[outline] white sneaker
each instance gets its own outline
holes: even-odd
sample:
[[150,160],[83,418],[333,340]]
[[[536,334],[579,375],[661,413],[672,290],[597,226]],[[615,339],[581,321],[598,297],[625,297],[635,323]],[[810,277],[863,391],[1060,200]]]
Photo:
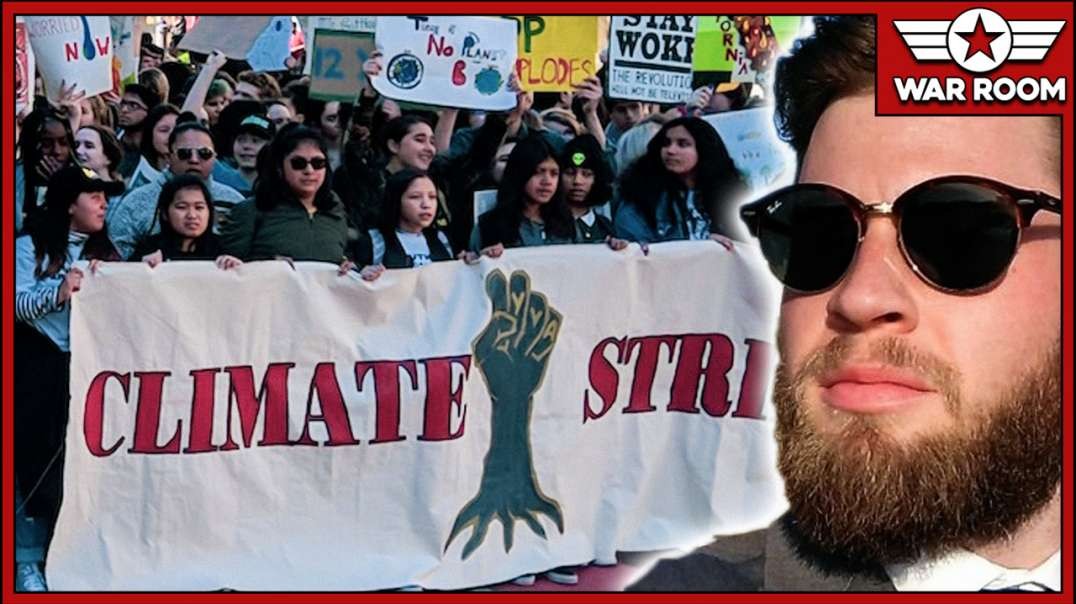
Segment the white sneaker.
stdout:
[[577,570],[581,567],[577,566],[562,566],[543,573],[546,578],[555,583],[565,585],[576,585],[579,581]]
[[41,571],[38,563],[18,563],[16,571],[16,592],[44,592],[48,591],[44,576]]
[[513,584],[521,586],[530,586],[534,585],[536,579],[535,575],[531,574],[526,574],[528,575],[523,575],[516,578],[511,581]]

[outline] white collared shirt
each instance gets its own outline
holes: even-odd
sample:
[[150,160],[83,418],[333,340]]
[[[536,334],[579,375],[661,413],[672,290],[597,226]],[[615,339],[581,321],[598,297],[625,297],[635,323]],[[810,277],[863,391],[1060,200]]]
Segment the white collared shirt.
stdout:
[[885,568],[897,591],[956,591],[975,592],[985,589],[996,590],[1010,588],[1020,588],[1033,591],[1042,591],[1044,587],[1057,591],[1061,591],[1061,558],[1059,550],[1039,566],[1032,569],[1010,569],[996,564],[974,553],[964,550],[959,550],[940,558],[902,565],[891,565]]

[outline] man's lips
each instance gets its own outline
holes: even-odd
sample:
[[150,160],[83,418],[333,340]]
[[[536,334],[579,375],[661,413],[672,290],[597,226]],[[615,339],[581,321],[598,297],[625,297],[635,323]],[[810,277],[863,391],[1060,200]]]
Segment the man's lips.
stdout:
[[895,411],[920,397],[938,392],[936,388],[914,372],[905,369],[876,365],[849,365],[824,374],[819,378],[818,383],[821,389],[821,398],[825,404],[840,410],[857,413],[885,413]]

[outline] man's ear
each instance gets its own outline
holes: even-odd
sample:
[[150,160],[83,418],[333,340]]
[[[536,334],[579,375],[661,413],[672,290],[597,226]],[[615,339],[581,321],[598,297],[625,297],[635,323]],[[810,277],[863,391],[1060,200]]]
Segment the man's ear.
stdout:
[[394,155],[398,154],[400,147],[399,142],[388,139],[386,142],[386,146],[389,152]]

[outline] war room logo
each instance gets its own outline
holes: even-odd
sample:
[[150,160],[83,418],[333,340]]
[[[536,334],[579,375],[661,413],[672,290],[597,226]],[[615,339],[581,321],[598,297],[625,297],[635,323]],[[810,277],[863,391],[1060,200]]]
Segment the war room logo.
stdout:
[[987,103],[1066,101],[1067,82],[1065,77],[1050,78],[1042,75],[1016,78],[989,74],[1006,64],[1027,64],[1028,68],[1044,60],[1065,25],[1064,20],[1007,20],[993,10],[974,8],[964,12],[952,20],[894,20],[893,25],[918,63],[956,63],[969,76],[933,77],[894,77],[893,81],[898,98],[902,102]]

